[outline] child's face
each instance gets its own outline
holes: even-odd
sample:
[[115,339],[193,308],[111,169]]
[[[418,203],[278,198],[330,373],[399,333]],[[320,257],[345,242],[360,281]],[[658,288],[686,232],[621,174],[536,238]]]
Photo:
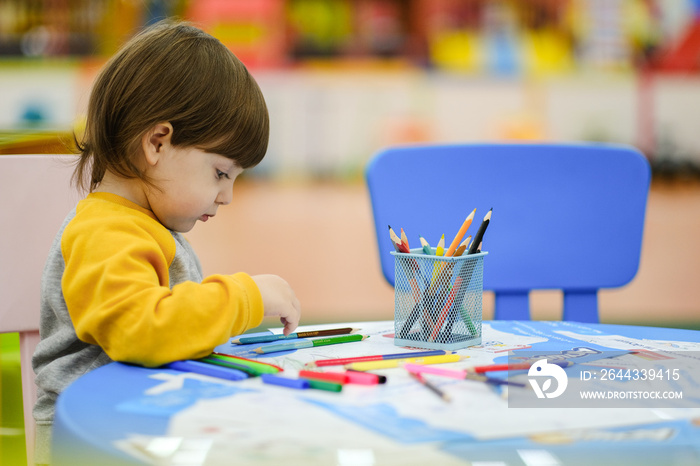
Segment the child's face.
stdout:
[[181,148],[169,146],[167,152],[154,166],[150,167],[149,173],[158,189],[150,189],[147,195],[150,208],[164,226],[174,231],[189,232],[198,220],[204,222],[215,215],[219,206],[229,204],[232,199],[232,189],[234,181],[243,170],[232,159],[216,154],[210,153],[194,148]]

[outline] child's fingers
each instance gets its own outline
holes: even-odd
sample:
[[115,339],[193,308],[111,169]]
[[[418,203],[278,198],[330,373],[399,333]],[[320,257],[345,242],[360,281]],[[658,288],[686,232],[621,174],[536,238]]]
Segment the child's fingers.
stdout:
[[284,334],[287,335],[293,332],[297,327],[299,323],[301,311],[301,306],[299,300],[294,294],[292,297],[292,307],[291,312],[287,315],[280,318],[280,321],[285,325]]

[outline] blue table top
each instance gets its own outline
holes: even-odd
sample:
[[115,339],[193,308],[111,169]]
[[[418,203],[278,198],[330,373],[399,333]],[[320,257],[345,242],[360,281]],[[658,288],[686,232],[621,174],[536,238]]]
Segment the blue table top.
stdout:
[[[538,435],[481,438],[469,429],[461,430],[451,421],[431,423],[416,414],[415,418],[387,403],[369,404],[358,402],[345,393],[337,394],[320,393],[312,397],[285,389],[275,391],[251,379],[235,383],[203,378],[182,378],[182,373],[163,368],[151,369],[119,363],[113,363],[84,375],[59,396],[56,411],[53,445],[55,464],[94,464],[95,458],[99,458],[99,464],[159,464],[153,456],[139,451],[139,439],[171,438],[178,433],[170,423],[182,413],[197,411],[207,400],[214,402],[239,398],[253,400],[264,393],[266,397],[278,396],[288,400],[304,398],[303,402],[320,408],[347,423],[350,429],[361,428],[382,439],[386,457],[374,450],[375,464],[382,464],[397,454],[416,455],[405,458],[447,458],[455,464],[463,464],[469,461],[502,461],[506,464],[528,464],[522,452],[543,450],[563,464],[700,464],[700,398],[696,403],[699,412],[666,419],[659,418],[654,422],[633,422],[629,425],[556,429],[555,425]],[[647,342],[670,351],[700,351],[700,332],[692,330],[562,322],[510,321],[484,322],[484,341],[480,348],[469,348],[458,352],[476,358],[488,357],[493,363],[507,362],[507,352],[500,353],[492,349],[500,345],[509,350],[507,340],[531,342],[517,351],[560,352],[583,347],[606,351],[637,345],[642,349]],[[300,368],[298,362],[305,349],[276,355],[273,359],[260,354],[261,360],[283,365],[289,374]],[[249,348],[227,344],[217,347],[218,351],[254,357]],[[291,430],[305,428],[298,420],[285,419],[282,413],[278,423],[287,423]],[[387,387],[376,386],[366,392],[368,399]],[[264,435],[265,427],[250,423],[256,435]],[[357,347],[347,346],[348,356],[363,354]],[[231,412],[229,422],[233,425],[243,421]],[[214,454],[201,464],[217,464]],[[274,464],[268,457],[255,464]],[[571,415],[582,416],[578,409],[572,408]],[[543,410],[543,414],[551,416],[552,410]],[[459,409],[459,397],[452,406]],[[532,416],[537,416],[537,409],[532,409]],[[582,454],[587,461],[578,462]],[[250,411],[247,407],[240,416]]]

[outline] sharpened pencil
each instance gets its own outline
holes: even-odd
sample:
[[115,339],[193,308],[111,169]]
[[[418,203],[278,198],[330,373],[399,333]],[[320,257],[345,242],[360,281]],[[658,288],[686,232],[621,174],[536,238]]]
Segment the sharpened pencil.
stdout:
[[283,334],[275,334],[255,336],[245,337],[247,336],[242,336],[230,341],[234,344],[242,344],[261,343],[282,340],[290,340],[299,338],[317,337],[350,334],[360,330],[354,328],[347,327],[343,328],[323,330],[318,330],[293,333],[287,336]]
[[450,291],[446,302],[442,310],[439,315],[436,323],[433,329],[429,338],[429,342],[434,342],[442,327],[445,321],[454,302],[455,295],[460,288],[462,281],[462,277],[457,277],[455,281],[454,285]]
[[476,211],[475,208],[468,216],[463,223],[457,234],[454,239],[445,253],[445,257],[451,257],[454,253],[465,234],[472,222]]
[[409,242],[408,241],[407,236],[403,228],[401,228],[400,231],[401,231],[401,235],[400,236],[402,244],[405,245],[406,249],[410,250]]
[[483,236],[490,222],[491,217],[493,208],[491,208],[487,213],[484,218],[474,238],[470,247],[469,246],[468,254],[474,254],[481,245],[483,238]]
[[391,241],[394,248],[396,252],[400,252],[399,246],[398,246],[397,242],[400,242],[400,240],[393,230],[389,224],[388,227]]
[[402,359],[419,357],[443,355],[455,353],[451,351],[439,350],[430,350],[428,351],[406,352],[381,355],[373,355],[353,357],[318,360],[306,363],[306,366],[311,367],[318,367],[339,365],[343,365],[358,362],[379,361],[393,359]]
[[361,341],[369,337],[366,335],[352,334],[350,335],[344,335],[313,340],[294,340],[278,344],[269,345],[260,347],[254,350],[255,353],[262,354],[277,352],[321,346]]
[[458,257],[462,255],[467,249],[469,245],[471,238],[472,238],[470,234],[459,246],[455,252],[453,256]]
[[397,252],[410,253],[410,251],[406,244],[403,244],[403,241],[396,234],[391,227],[392,226],[389,226],[390,236],[391,239]]
[[469,357],[456,354],[449,354],[445,355],[442,355],[396,359],[376,361],[356,362],[346,365],[345,368],[360,371],[367,371],[400,367],[400,366],[406,363],[429,364],[438,364],[456,362]]
[[424,378],[421,374],[408,371],[409,375],[418,381],[423,385],[442,399],[447,402],[451,400],[449,396],[435,385],[430,382]]
[[466,370],[457,370],[423,365],[423,364],[408,363],[403,365],[404,368],[411,373],[415,373],[419,374],[426,373],[452,378],[470,380],[482,382],[494,385],[505,385],[521,387],[525,387],[525,384],[517,382],[513,382],[502,379],[489,377],[482,375],[473,373]]
[[[466,369],[467,372],[478,373],[476,374],[494,371],[496,371],[529,370],[532,364],[530,363],[519,363],[509,364],[496,364],[470,367]],[[568,361],[551,361],[550,364],[558,365],[563,368],[569,367],[575,363]]]
[[433,255],[433,253],[432,249],[429,244],[425,239],[424,237],[420,236],[419,238],[424,254],[429,255]]

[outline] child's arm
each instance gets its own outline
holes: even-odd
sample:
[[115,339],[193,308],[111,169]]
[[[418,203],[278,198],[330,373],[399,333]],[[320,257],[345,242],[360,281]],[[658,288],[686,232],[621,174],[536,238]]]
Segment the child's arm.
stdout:
[[62,280],[63,295],[78,337],[85,342],[101,346],[113,360],[155,366],[176,360],[203,357],[232,336],[260,324],[263,317],[263,300],[256,282],[246,274],[208,276],[200,283],[187,281],[169,288],[169,268],[175,253],[175,243],[169,232],[150,219],[119,219],[115,221],[97,216],[86,220],[74,219],[64,232],[62,239],[62,250],[66,268]]

